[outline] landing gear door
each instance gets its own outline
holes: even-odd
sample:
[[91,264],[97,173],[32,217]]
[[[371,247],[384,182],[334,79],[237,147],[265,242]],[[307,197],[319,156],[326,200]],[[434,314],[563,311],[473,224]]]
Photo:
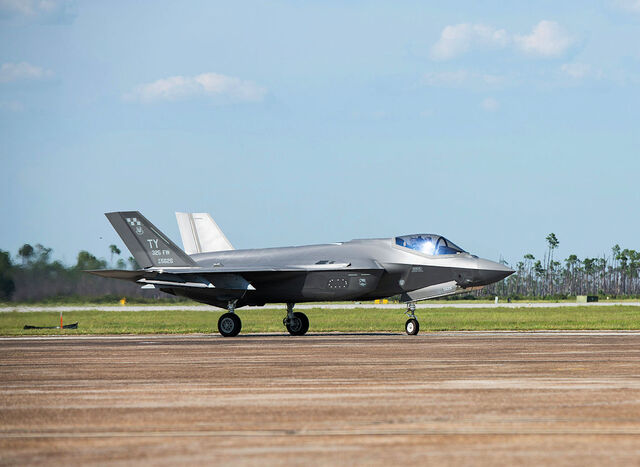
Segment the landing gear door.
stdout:
[[405,302],[425,300],[455,294],[465,290],[457,285],[456,281],[451,281],[434,285],[409,292],[406,292],[401,295],[401,301]]

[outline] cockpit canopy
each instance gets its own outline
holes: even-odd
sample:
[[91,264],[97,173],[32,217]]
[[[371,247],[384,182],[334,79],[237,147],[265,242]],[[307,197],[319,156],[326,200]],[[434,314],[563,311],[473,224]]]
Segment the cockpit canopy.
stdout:
[[395,238],[396,245],[418,251],[428,255],[449,255],[461,253],[464,253],[465,251],[444,237],[432,234],[418,234],[414,235],[399,236]]

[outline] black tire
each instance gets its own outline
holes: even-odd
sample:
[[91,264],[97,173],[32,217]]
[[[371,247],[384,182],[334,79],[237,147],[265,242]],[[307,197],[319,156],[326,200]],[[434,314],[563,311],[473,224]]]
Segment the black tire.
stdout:
[[406,333],[409,335],[417,335],[419,332],[419,322],[415,319],[411,318],[406,321],[405,326]]
[[218,329],[220,334],[224,337],[232,337],[236,336],[240,333],[242,325],[241,320],[236,314],[232,313],[225,313],[218,319]]
[[300,312],[294,312],[291,320],[286,322],[286,327],[289,333],[294,336],[300,336],[305,335],[309,328],[309,322],[308,318],[304,313]]

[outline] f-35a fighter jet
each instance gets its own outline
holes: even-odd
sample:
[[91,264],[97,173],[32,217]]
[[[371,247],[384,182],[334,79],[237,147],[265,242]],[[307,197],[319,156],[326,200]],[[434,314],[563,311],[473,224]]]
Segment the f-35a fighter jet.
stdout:
[[419,333],[419,324],[415,314],[415,305],[417,301],[450,295],[479,288],[502,279],[515,272],[507,266],[471,255],[444,237],[436,234],[418,234],[376,239],[362,239],[345,242],[293,247],[235,250],[209,215],[197,213],[176,213],[185,251],[178,247],[138,211],[106,213],[107,217],[142,269],[136,270],[103,270],[87,271],[96,275],[136,282],[144,288],[157,288],[166,293],[181,296],[228,310],[218,320],[218,331],[224,336],[235,336],[241,331],[241,320],[235,309],[245,306],[261,306],[267,303],[287,303],[287,313],[282,323],[291,335],[303,335],[309,330],[309,320],[304,313],[294,311],[294,304],[299,302],[370,300],[398,295],[407,305],[406,333],[412,335]]

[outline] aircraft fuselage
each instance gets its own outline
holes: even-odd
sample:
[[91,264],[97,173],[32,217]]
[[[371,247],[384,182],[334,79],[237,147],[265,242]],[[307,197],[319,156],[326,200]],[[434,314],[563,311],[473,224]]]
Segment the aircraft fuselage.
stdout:
[[[255,290],[247,292],[237,303],[238,308],[245,305],[262,305],[267,303],[358,300],[372,300],[396,295],[405,296],[408,302],[412,299],[411,292],[443,284],[450,284],[448,289],[426,291],[433,296],[446,295],[466,289],[483,286],[501,279],[510,274],[511,270],[498,263],[481,259],[467,253],[448,255],[432,256],[397,246],[391,238],[382,239],[356,240],[341,243],[279,248],[237,250],[191,255],[203,270],[214,271],[218,268],[243,270],[242,276],[254,286]],[[226,299],[218,295],[214,296],[207,290],[195,290],[179,288],[171,292],[226,309]],[[254,264],[267,264],[275,267],[272,274],[261,271],[252,272],[247,268]],[[415,295],[414,299],[423,299]]]

